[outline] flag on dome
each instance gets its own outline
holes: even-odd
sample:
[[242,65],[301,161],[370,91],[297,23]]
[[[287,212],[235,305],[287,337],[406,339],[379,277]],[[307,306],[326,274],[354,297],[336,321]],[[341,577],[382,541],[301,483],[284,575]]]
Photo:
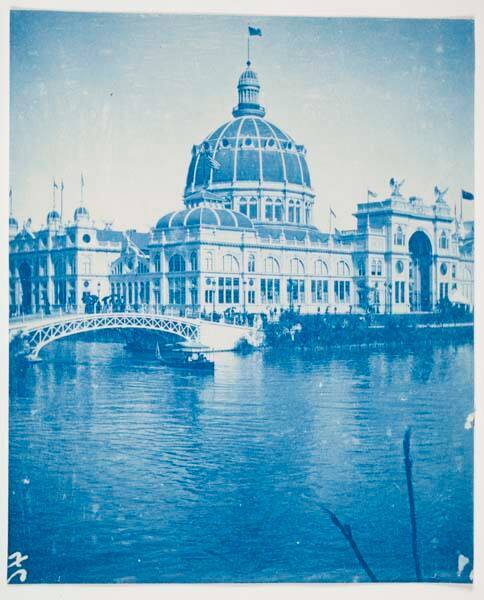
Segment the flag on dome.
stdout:
[[462,199],[472,201],[474,200],[474,195],[470,192],[468,192],[464,190],[462,190]]
[[216,170],[220,169],[220,163],[214,159],[212,155],[209,154],[208,156],[208,160],[209,164],[212,169]]
[[370,190],[368,190],[368,197],[376,198],[377,197],[377,193],[374,192]]
[[253,27],[249,26],[248,29],[249,35],[252,36],[262,36],[262,32],[260,28]]

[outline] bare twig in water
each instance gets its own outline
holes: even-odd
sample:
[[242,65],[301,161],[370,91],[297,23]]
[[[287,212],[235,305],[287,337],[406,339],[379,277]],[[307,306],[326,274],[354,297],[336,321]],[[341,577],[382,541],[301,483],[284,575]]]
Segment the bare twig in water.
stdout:
[[410,517],[412,533],[412,548],[415,566],[416,578],[417,581],[422,581],[422,576],[420,562],[418,553],[417,536],[417,531],[415,507],[412,476],[412,462],[410,456],[410,444],[411,430],[409,427],[404,434],[403,446],[405,462],[405,468],[409,501]]
[[335,513],[330,510],[323,505],[321,505],[322,508],[330,517],[335,526],[338,528],[349,543],[354,553],[360,564],[365,571],[372,582],[376,582],[378,581],[375,575],[362,555],[353,537],[350,526],[342,523],[338,518]]

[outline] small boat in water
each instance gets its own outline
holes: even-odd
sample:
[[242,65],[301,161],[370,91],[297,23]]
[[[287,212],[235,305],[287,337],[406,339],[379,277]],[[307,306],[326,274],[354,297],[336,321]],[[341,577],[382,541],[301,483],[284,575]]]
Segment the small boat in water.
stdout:
[[162,353],[157,342],[156,349],[156,358],[163,364],[170,367],[190,371],[205,373],[214,373],[214,361],[208,358],[207,354],[211,350],[206,346],[192,342],[183,342],[178,344],[174,347],[170,347],[167,352]]

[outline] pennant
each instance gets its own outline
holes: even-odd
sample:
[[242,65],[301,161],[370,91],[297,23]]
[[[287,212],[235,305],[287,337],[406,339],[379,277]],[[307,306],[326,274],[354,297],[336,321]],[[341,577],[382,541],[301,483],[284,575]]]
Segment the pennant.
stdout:
[[83,174],[81,171],[81,188],[84,188],[85,184],[84,177],[83,178]]
[[207,159],[209,164],[211,168],[215,170],[219,170],[221,165],[220,164],[220,163],[213,158],[214,157],[210,155],[209,154]]
[[55,180],[55,178],[53,178],[53,189],[58,189],[58,186]]

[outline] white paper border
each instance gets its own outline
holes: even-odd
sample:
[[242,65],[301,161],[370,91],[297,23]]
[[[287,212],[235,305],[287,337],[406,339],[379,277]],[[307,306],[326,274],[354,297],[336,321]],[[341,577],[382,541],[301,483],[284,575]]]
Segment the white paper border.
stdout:
[[482,485],[482,450],[478,417],[475,435],[475,528],[474,585],[428,584],[226,584],[208,584],[198,585],[180,584],[46,585],[6,585],[7,529],[7,499],[8,401],[7,360],[8,352],[8,231],[7,227],[9,178],[8,163],[9,128],[8,115],[9,9],[22,9],[103,12],[135,12],[229,14],[303,16],[426,18],[474,18],[476,22],[476,116],[475,127],[476,149],[475,181],[476,253],[475,286],[476,314],[475,362],[476,366],[475,395],[476,409],[481,404],[484,355],[482,347],[482,325],[481,302],[483,285],[480,269],[483,249],[481,228],[484,198],[481,193],[483,176],[482,145],[484,128],[482,114],[482,102],[484,86],[482,67],[484,61],[482,20],[484,16],[484,2],[480,0],[354,0],[291,1],[249,0],[202,1],[176,0],[169,2],[161,0],[18,0],[14,2],[0,0],[0,199],[0,273],[2,280],[0,299],[1,339],[0,394],[0,557],[0,598],[32,598],[44,600],[76,600],[80,598],[116,598],[122,599],[136,597],[149,600],[153,598],[187,599],[196,598],[201,600],[274,598],[285,600],[290,598],[319,599],[325,595],[330,598],[370,600],[391,597],[396,600],[436,597],[441,600],[475,596],[484,597],[482,566],[483,530],[480,516],[483,512]]

